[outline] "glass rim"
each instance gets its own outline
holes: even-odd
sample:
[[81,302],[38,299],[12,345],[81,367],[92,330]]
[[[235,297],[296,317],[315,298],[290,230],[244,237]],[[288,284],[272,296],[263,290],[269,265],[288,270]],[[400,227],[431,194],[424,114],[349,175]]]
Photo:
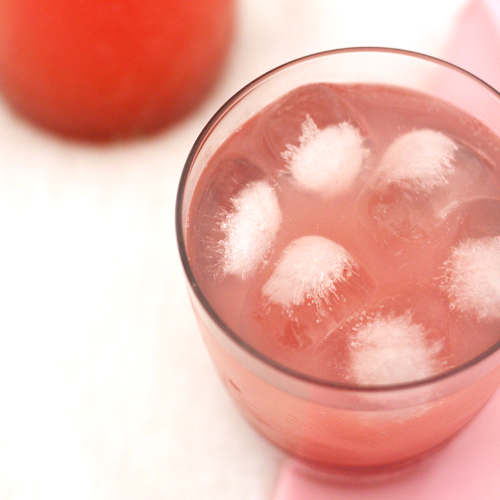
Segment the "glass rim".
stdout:
[[382,385],[362,385],[325,379],[311,375],[291,368],[266,355],[247,342],[227,325],[212,306],[199,286],[189,261],[183,230],[183,207],[185,190],[194,160],[206,139],[217,124],[232,107],[254,88],[274,75],[288,68],[309,60],[345,53],[380,53],[395,54],[425,61],[462,74],[495,95],[500,102],[500,92],[478,77],[463,68],[439,58],[414,51],[392,48],[368,47],[352,47],[327,50],[296,58],[267,71],[251,81],[230,97],[213,115],[201,131],[189,152],[180,177],[175,204],[175,223],[177,244],[183,268],[191,288],[203,308],[223,334],[238,347],[258,361],[286,376],[304,383],[328,389],[362,393],[385,393],[424,387],[450,379],[480,364],[500,350],[500,340],[476,356],[450,369],[422,379],[406,382]]

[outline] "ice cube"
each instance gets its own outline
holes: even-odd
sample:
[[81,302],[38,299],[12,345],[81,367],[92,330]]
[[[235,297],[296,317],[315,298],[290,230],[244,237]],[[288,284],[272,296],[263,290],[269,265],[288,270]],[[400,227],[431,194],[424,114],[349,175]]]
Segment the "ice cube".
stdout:
[[493,198],[485,198],[477,198],[470,201],[459,206],[457,217],[459,221],[458,238],[461,240],[472,238],[479,238],[489,236],[500,236],[500,200]]
[[453,140],[440,132],[429,129],[422,129],[406,133],[394,140],[388,148],[381,161],[380,168],[380,173],[386,184],[396,183],[415,191],[429,194],[437,187],[444,185],[448,182],[448,177],[454,168],[453,159],[457,146]]
[[375,283],[366,270],[340,245],[324,237],[312,235],[298,238],[290,243],[282,252],[271,275],[264,280],[260,292],[249,298],[250,302],[257,303],[256,312],[250,322],[256,330],[271,338],[269,342],[293,348],[313,346],[322,341],[331,329],[365,302],[375,288]]
[[218,161],[214,169],[214,174],[210,176],[201,198],[199,212],[207,215],[211,217],[221,210],[230,211],[233,207],[232,200],[241,190],[245,186],[255,181],[261,181],[267,178],[262,169],[247,157],[227,155]]
[[439,132],[427,129],[407,133],[396,139],[388,148],[382,159],[375,178],[364,194],[364,201],[368,215],[375,222],[382,233],[411,241],[425,240],[437,234],[456,229],[455,222],[448,217],[455,212],[460,201],[483,195],[488,191],[488,172],[486,166],[470,151]]
[[[404,134],[392,142],[383,156],[378,171],[378,182],[368,203],[369,214],[378,224],[380,228],[406,240],[419,240],[427,238],[436,230],[443,220],[442,214],[436,212],[431,194],[438,188],[447,184],[449,176],[454,170],[453,159],[457,147],[453,140],[441,133],[430,129],[421,129]],[[439,194],[434,197],[439,199]]]
[[445,271],[443,283],[443,287],[448,295],[451,307],[459,312],[471,314],[481,321],[491,321],[500,319],[500,236],[490,236],[481,238],[464,240],[458,243],[452,250],[449,258],[444,265]]
[[274,271],[270,278],[263,286],[262,291],[270,303],[280,304],[286,308],[290,308],[304,303],[307,298],[311,298],[320,309],[323,301],[327,300],[330,293],[335,291],[338,283],[346,281],[355,270],[356,265],[348,252],[340,245],[326,238],[319,236],[304,236],[293,241],[287,246],[281,255]]
[[308,114],[320,129],[325,127],[347,121],[358,123],[342,97],[340,89],[332,85],[320,83],[297,88],[272,105],[262,117],[262,121],[257,127],[261,126],[263,131],[260,136],[268,153],[274,159],[282,163],[281,153],[286,149],[287,144],[298,144],[298,139],[301,134],[302,125]]
[[227,235],[222,226],[226,220],[229,213],[234,211],[233,201],[239,194],[244,187],[255,182],[269,182],[262,169],[246,157],[239,155],[224,155],[215,166],[215,173],[208,178],[199,198],[194,196],[191,212],[195,215],[191,216],[192,232],[192,245],[198,246],[199,250],[192,252],[192,258],[197,260],[192,265],[199,271],[199,279],[207,280],[211,283],[222,279],[225,277],[221,260],[224,254],[224,248],[221,242],[226,240]]
[[450,356],[450,333],[448,301],[437,286],[425,280],[410,287],[385,288],[377,291],[377,300],[366,303],[333,329],[319,346],[313,356],[314,360],[315,374],[321,378],[365,385],[400,383],[427,377],[445,368]]
[[332,125],[320,130],[312,118],[308,115],[302,125],[302,133],[299,139],[300,146],[288,144],[282,155],[287,162],[287,168],[297,185],[305,190],[330,196],[336,195],[347,191],[355,180],[360,172],[368,152],[364,144],[364,139],[358,128],[347,122]]
[[413,241],[428,238],[439,226],[441,220],[436,218],[427,196],[396,183],[382,185],[374,192],[368,202],[367,210],[369,215],[377,224],[380,230],[404,239]]
[[228,211],[220,222],[220,227],[225,237],[220,241],[222,257],[222,268],[224,273],[236,275],[244,279],[255,271],[265,260],[274,242],[282,221],[282,215],[277,196],[273,187],[266,181],[255,181],[245,186],[235,197],[231,198],[232,210]]
[[355,382],[362,385],[385,385],[409,382],[425,379],[437,373],[441,367],[435,356],[442,350],[439,341],[429,345],[426,339],[428,333],[423,325],[414,321],[410,312],[401,315],[378,315],[362,324],[355,330],[350,350],[350,372]]

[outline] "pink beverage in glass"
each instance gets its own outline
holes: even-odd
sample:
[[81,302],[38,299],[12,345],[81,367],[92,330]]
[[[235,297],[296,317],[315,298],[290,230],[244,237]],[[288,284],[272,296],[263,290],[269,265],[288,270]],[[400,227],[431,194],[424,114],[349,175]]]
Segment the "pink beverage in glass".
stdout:
[[[247,418],[269,439],[292,454],[323,465],[367,471],[400,465],[424,456],[454,435],[479,411],[499,384],[498,353],[500,328],[500,140],[489,119],[493,104],[500,111],[499,97],[478,80],[448,65],[425,57],[391,50],[359,49],[322,54],[291,63],[259,79],[230,101],[206,128],[192,152],[180,185],[178,211],[178,234],[193,304],[204,338],[224,383]],[[488,101],[477,101],[474,117],[461,104],[471,86]],[[451,102],[445,99],[447,82],[465,93]]]

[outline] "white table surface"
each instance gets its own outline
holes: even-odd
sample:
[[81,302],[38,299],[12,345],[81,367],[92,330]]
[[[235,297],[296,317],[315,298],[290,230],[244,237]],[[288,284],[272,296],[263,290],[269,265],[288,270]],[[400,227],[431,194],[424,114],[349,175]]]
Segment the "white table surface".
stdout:
[[316,51],[351,46],[391,46],[442,56],[452,24],[466,0],[421,0],[415,3],[398,0],[240,0],[238,31],[225,73],[204,105],[182,122],[151,139],[100,147],[66,142],[39,130],[15,116],[0,102],[0,500],[157,500],[266,500],[272,498],[276,476],[284,456],[255,433],[237,412],[219,382],[198,333],[188,301],[174,234],[174,205],[179,175],[191,146],[207,120],[233,93],[258,75],[286,61]]

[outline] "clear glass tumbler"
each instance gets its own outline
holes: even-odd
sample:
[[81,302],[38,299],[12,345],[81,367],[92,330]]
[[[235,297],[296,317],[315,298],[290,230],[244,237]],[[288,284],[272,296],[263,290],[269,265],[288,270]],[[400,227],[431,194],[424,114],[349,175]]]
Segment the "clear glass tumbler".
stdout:
[[459,68],[426,56],[392,49],[359,48],[332,51],[303,58],[284,65],[255,80],[230,99],[211,120],[202,132],[191,151],[180,180],[176,211],[177,237],[191,301],[204,340],[222,381],[245,417],[269,440],[293,455],[321,465],[342,470],[371,471],[404,465],[425,456],[445,443],[463,428],[480,410],[490,398],[500,383],[500,342],[462,365],[422,381],[385,386],[359,386],[321,380],[293,370],[261,353],[225,324],[205,295],[198,281],[186,243],[190,220],[190,207],[197,183],[210,158],[225,139],[264,107],[296,87],[314,82],[363,83],[391,85],[418,91],[442,99],[471,114],[500,136],[500,95],[483,82]]

